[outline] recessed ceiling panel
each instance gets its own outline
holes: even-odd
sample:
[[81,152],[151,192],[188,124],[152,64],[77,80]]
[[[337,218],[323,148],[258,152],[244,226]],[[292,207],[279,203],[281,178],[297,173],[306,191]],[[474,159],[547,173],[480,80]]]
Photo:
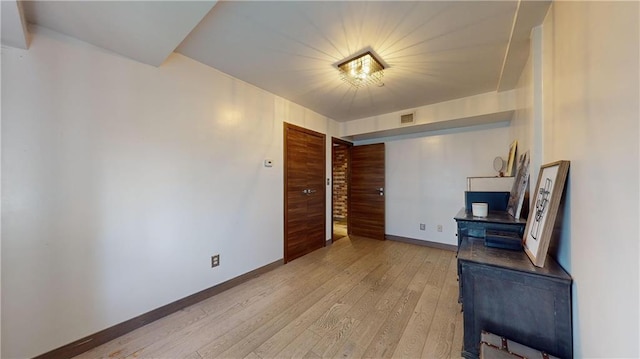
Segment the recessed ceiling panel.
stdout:
[[[345,121],[444,101],[496,90],[517,6],[516,1],[368,2],[239,2],[220,2],[203,20],[176,50],[182,54],[339,121]],[[335,65],[366,48],[371,48],[385,62],[384,86],[355,89],[341,80]]]

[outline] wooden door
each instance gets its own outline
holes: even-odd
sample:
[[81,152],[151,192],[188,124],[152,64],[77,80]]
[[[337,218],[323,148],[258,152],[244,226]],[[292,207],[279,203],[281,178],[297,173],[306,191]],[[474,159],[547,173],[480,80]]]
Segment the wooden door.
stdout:
[[285,228],[284,251],[285,263],[324,246],[326,241],[326,233],[325,169],[325,135],[285,123],[284,133],[285,143],[285,214]]
[[385,149],[384,144],[375,144],[371,145],[355,146],[351,148],[351,172],[349,214],[349,235],[368,237],[381,240],[385,240]]

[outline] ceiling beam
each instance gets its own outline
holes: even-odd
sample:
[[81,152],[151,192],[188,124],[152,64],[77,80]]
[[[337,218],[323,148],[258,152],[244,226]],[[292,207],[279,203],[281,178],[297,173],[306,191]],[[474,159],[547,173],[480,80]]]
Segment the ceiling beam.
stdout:
[[502,122],[509,122],[513,119],[514,110],[510,110],[487,114],[454,119],[429,123],[425,123],[417,125],[397,128],[366,133],[348,136],[345,138],[355,141],[360,141],[380,138],[436,131],[491,124]]
[[531,29],[539,25],[543,22],[551,2],[550,0],[537,1],[526,0],[528,1],[520,1],[515,14],[509,43],[506,50],[497,91],[504,91],[514,89],[517,85],[519,79],[523,69],[527,61],[529,53],[529,43]]
[[215,5],[217,1],[40,1],[42,2],[31,1],[24,4],[26,17],[29,22],[42,26],[143,63],[154,66],[160,66],[193,30]]
[[28,49],[30,39],[24,14],[21,2],[16,0],[1,0],[1,41],[2,45],[20,48],[24,49]]

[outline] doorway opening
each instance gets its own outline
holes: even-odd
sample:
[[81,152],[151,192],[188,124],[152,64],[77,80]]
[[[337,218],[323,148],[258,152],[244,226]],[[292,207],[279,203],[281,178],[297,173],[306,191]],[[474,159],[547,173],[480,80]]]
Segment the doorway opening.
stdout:
[[332,138],[332,242],[348,236],[349,230],[349,198],[350,188],[349,184],[350,180],[350,155],[352,143],[342,140],[336,138]]

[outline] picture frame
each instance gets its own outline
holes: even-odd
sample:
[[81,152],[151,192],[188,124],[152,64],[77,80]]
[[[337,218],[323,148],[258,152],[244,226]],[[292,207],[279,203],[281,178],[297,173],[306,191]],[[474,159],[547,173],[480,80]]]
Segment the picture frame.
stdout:
[[519,219],[521,214],[525,196],[528,189],[529,181],[529,166],[530,162],[529,155],[529,150],[520,156],[513,185],[511,190],[507,208],[507,213],[514,217],[515,219]]
[[517,150],[517,140],[514,140],[511,144],[510,146],[507,165],[505,171],[505,176],[509,177],[514,176],[515,171],[514,166],[515,168],[515,158]]
[[525,234],[523,246],[527,255],[535,266],[539,267],[543,267],[544,265],[551,237],[569,169],[570,161],[563,160],[546,164],[541,166],[537,182],[533,206],[530,212],[525,229]]

